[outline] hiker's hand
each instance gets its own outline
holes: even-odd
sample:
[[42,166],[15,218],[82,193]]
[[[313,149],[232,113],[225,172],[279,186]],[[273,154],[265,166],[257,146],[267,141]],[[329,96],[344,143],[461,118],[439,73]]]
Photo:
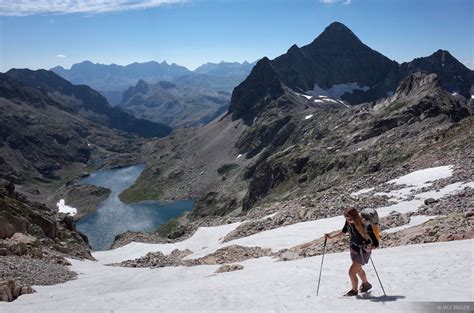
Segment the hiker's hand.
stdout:
[[371,244],[367,245],[364,249],[365,251],[370,252],[372,251],[373,247],[373,246],[374,245]]
[[326,233],[325,236],[327,239],[331,239],[332,238],[329,233]]

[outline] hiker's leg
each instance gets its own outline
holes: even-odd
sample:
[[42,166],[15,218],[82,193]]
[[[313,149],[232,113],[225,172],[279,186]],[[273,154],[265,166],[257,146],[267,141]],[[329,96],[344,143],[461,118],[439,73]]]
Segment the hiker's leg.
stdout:
[[360,269],[357,274],[358,274],[358,275],[362,281],[362,283],[366,283],[368,282],[366,274],[361,265]]
[[352,289],[357,291],[358,289],[358,281],[357,274],[360,270],[362,266],[361,265],[361,264],[354,261],[353,261],[351,266],[349,270],[349,276],[351,281],[352,287]]

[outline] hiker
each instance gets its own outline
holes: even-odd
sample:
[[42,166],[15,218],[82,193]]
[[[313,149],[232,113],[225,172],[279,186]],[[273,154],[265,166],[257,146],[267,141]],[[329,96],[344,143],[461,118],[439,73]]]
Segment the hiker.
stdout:
[[368,262],[371,254],[371,250],[378,247],[379,243],[373,231],[372,225],[368,224],[365,224],[363,219],[355,208],[350,208],[345,210],[344,215],[346,219],[343,229],[335,235],[325,234],[325,237],[329,239],[342,237],[344,234],[349,233],[350,237],[350,253],[352,264],[349,270],[349,275],[352,285],[352,289],[343,296],[356,296],[358,293],[358,281],[357,274],[362,281],[362,283],[359,289],[360,292],[367,292],[373,287],[368,281],[365,272],[362,267],[364,265]]

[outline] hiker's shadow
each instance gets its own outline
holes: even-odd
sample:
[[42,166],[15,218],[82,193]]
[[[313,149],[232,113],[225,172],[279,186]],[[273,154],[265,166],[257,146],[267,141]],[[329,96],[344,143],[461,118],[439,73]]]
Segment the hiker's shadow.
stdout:
[[359,299],[366,300],[368,300],[372,302],[391,302],[396,301],[400,299],[404,299],[406,297],[402,295],[391,295],[385,296],[387,295],[378,296],[366,295],[368,296],[363,296],[359,297]]

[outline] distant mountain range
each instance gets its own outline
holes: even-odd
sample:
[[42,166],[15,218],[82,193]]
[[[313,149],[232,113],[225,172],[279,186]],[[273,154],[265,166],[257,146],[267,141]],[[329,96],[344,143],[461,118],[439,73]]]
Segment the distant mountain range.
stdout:
[[200,88],[217,91],[225,91],[229,92],[246,77],[255,63],[242,62],[244,63],[232,62],[208,63],[201,66],[194,71],[190,71],[185,67],[174,64],[169,64],[165,61],[159,63],[154,61],[142,63],[134,63],[124,66],[114,64],[108,65],[100,64],[96,64],[89,61],[85,61],[80,63],[72,65],[71,69],[65,69],[59,66],[50,69],[55,73],[75,84],[86,84],[102,93],[109,101],[113,105],[120,103],[123,91],[132,86],[135,86],[140,79],[152,83],[160,81],[167,81],[176,83],[178,85]]
[[136,86],[131,87],[124,92],[122,101],[118,106],[125,109],[136,117],[146,119],[151,121],[164,123],[173,127],[202,126],[227,111],[231,93],[223,91],[215,91],[199,88],[184,86],[180,86],[174,83],[162,81],[153,84],[149,84],[143,80],[139,80]]
[[219,63],[207,63],[202,65],[194,70],[194,73],[201,74],[206,74],[212,76],[220,77],[237,76],[244,76],[248,75],[253,67],[256,63],[256,61],[251,63],[244,61],[243,63],[233,62],[226,62],[222,61]]

